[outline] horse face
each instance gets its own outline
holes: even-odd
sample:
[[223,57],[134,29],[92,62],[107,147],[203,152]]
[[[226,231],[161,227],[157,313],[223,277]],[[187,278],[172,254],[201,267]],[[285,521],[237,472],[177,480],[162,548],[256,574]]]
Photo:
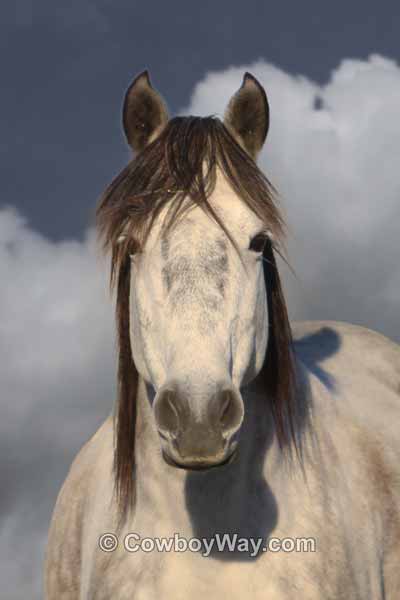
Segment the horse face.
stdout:
[[155,224],[142,252],[132,257],[130,300],[130,331],[133,360],[139,373],[154,389],[153,413],[164,456],[171,464],[193,468],[208,467],[226,462],[234,452],[245,409],[239,389],[258,374],[265,356],[268,334],[268,311],[262,264],[262,250],[263,240],[258,220],[219,176],[215,190],[210,200],[238,246],[239,254],[219,227],[197,206],[166,236],[160,235],[160,228]]

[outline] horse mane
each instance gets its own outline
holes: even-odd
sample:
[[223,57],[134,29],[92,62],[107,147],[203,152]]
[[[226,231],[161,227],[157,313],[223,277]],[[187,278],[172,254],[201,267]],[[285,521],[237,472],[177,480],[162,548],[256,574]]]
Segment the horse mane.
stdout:
[[296,375],[291,332],[286,305],[274,254],[284,239],[285,225],[276,204],[276,190],[249,155],[240,146],[217,117],[187,117],[172,118],[157,138],[135,156],[106,189],[97,208],[96,219],[99,235],[105,251],[111,251],[110,288],[116,290],[116,315],[118,339],[118,395],[114,420],[116,433],[114,459],[115,490],[121,514],[134,504],[135,434],[138,373],[133,360],[129,332],[130,256],[143,248],[155,220],[164,206],[169,206],[166,218],[161,225],[163,233],[167,233],[176,219],[194,206],[198,206],[217,222],[238,252],[237,245],[207,200],[215,188],[217,166],[221,170],[233,189],[247,206],[261,219],[272,235],[264,250],[263,262],[269,315],[269,339],[264,362],[257,379],[266,392],[266,406],[271,412],[279,445],[283,449],[297,448],[294,426]]

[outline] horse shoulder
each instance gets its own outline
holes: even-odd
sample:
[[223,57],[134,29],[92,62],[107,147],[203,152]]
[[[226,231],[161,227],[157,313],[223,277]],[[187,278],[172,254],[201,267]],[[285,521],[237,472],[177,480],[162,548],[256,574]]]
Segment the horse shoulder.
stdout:
[[347,511],[351,524],[358,526],[358,531],[371,531],[371,544],[380,538],[383,551],[383,570],[392,573],[385,581],[396,581],[396,585],[400,585],[399,576],[394,577],[400,549],[400,346],[379,333],[359,326],[337,322],[307,322],[295,325],[294,331],[299,357],[305,367],[314,399],[315,422],[322,445],[321,455],[328,465],[326,476],[329,480],[333,479],[333,468],[340,475],[334,489],[348,489],[349,496],[346,501]]
[[329,321],[295,323],[293,328],[296,352],[307,374],[308,380],[313,380],[314,393],[323,398],[325,410],[330,402],[339,415],[348,412],[353,412],[355,417],[364,420],[366,426],[376,430],[381,429],[387,437],[392,439],[399,447],[398,426],[400,415],[400,346],[380,333],[363,327],[346,323]]
[[90,499],[92,486],[98,478],[101,465],[101,457],[107,447],[112,436],[112,422],[109,417],[89,441],[84,445],[75,458],[57,498],[50,525],[45,561],[45,599],[50,600],[72,600],[80,597],[83,529],[84,518],[87,511],[87,504]]
[[379,462],[378,455],[383,452],[388,462],[392,456],[400,460],[400,346],[378,332],[359,326],[346,323],[326,321],[298,323],[294,329],[299,358],[305,368],[306,378],[313,391],[314,407],[317,414],[331,431],[337,427],[336,435],[341,438],[341,431],[359,449],[363,456],[368,454],[370,464]]

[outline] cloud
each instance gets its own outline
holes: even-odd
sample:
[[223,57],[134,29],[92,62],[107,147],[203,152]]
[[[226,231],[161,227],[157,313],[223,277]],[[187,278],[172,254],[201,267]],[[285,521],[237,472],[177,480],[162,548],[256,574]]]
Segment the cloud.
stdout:
[[63,30],[75,33],[79,36],[84,32],[86,35],[95,35],[108,33],[110,28],[108,20],[104,12],[97,6],[95,1],[87,0],[83,3],[78,0],[71,0],[67,3],[57,5],[56,3],[49,0],[42,1],[40,5],[34,6],[34,0],[15,0],[4,7],[2,15],[2,25],[15,25],[18,27],[30,27],[42,23],[57,29],[58,33]]
[[76,0],[71,0],[67,3],[58,5],[48,0],[43,1],[40,6],[34,6],[34,0],[15,0],[11,8],[7,6],[4,23],[12,23],[18,26],[28,27],[41,22],[45,22],[57,27],[60,30],[69,30],[81,34],[83,28],[86,33],[93,31],[97,34],[103,34],[109,32],[109,23],[104,13],[100,10],[95,1],[87,1],[83,3]]
[[[298,280],[285,271],[285,284],[288,292],[290,312],[296,318],[330,318],[362,323],[400,341],[398,313],[400,285],[398,227],[400,216],[400,176],[397,161],[400,144],[400,122],[397,115],[400,98],[400,69],[393,61],[373,55],[367,61],[345,60],[332,74],[330,81],[322,87],[303,77],[290,75],[262,61],[208,74],[195,88],[187,112],[194,114],[223,114],[227,101],[240,84],[244,71],[251,71],[265,87],[271,104],[271,126],[268,140],[259,162],[280,192],[290,228],[289,252]],[[0,578],[8,582],[7,599],[40,598],[42,558],[50,515],[56,495],[74,455],[112,409],[114,398],[115,350],[113,312],[107,289],[107,264],[96,251],[94,231],[90,229],[82,242],[71,240],[54,243],[35,232],[11,206],[0,212],[0,277],[3,284],[0,300],[0,378],[2,383],[0,441],[2,492],[0,499],[1,530]]]
[[99,9],[94,2],[87,2],[83,3],[74,0],[66,4],[55,6],[49,3],[46,10],[46,14],[52,16],[58,24],[73,31],[79,31],[79,28],[84,27],[88,29],[93,28],[96,33],[105,33],[109,31],[109,26],[108,21],[103,13]]
[[0,211],[0,278],[4,283],[0,297],[0,368],[2,415],[0,426],[0,467],[2,486],[0,501],[1,529],[0,580],[10,583],[7,598],[11,600],[23,597],[39,598],[43,553],[49,519],[56,495],[76,451],[113,409],[115,351],[112,306],[108,299],[106,267],[96,249],[94,232],[90,229],[82,243],[71,240],[59,243],[52,243],[30,229],[21,216],[11,208]]

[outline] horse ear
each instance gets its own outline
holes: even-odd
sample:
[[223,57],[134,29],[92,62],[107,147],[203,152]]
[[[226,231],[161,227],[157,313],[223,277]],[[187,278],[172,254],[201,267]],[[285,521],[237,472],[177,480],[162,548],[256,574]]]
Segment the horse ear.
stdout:
[[168,112],[163,100],[159,94],[151,85],[149,75],[147,69],[136,77],[126,92],[123,109],[123,125],[125,134],[129,144],[135,152],[140,152],[149,143],[157,137],[169,119]]
[[269,126],[269,107],[267,97],[264,89],[254,76],[247,72],[244,76],[242,84],[238,91],[234,94],[229,103],[224,116],[224,124],[233,136],[255,161],[265,141]]

